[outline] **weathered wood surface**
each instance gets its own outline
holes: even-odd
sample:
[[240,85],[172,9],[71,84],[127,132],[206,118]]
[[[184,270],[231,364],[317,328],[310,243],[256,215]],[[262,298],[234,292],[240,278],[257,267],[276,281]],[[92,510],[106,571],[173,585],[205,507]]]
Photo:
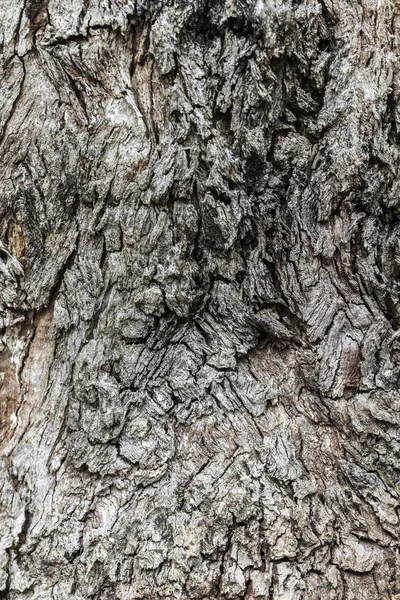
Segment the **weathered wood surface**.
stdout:
[[155,599],[388,600],[400,591],[399,495],[384,477],[399,485],[399,424],[400,291],[399,66],[400,7],[396,0],[1,0],[1,43],[0,154],[1,496],[0,597],[11,600],[86,599],[111,600]]

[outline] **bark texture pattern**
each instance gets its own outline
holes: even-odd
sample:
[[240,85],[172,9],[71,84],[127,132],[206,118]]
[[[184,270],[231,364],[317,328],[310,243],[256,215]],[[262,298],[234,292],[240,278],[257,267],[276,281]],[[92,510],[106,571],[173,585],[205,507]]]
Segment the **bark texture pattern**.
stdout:
[[0,117],[0,451],[0,597],[10,600],[124,600],[165,598],[180,600],[391,600],[400,590],[399,534],[400,424],[399,364],[400,352],[399,4],[392,0],[5,0],[0,5],[1,80]]

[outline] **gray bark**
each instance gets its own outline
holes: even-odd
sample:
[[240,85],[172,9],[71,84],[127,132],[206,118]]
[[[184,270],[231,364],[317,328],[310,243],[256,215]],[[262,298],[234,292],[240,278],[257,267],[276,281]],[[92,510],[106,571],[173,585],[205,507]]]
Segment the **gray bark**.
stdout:
[[1,2],[0,220],[0,450],[0,597],[12,600],[84,599],[115,600],[151,599],[390,600],[400,591],[399,531],[400,319],[399,47],[400,9],[396,0],[21,0]]

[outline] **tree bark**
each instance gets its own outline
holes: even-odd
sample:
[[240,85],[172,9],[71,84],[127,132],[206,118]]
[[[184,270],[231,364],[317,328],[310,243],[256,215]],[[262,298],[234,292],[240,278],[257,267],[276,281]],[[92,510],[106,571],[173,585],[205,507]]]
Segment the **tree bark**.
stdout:
[[392,600],[400,590],[399,532],[400,318],[399,48],[400,10],[396,0],[46,0],[3,0],[1,5],[0,220],[0,394],[1,504],[0,597],[11,600],[118,599]]

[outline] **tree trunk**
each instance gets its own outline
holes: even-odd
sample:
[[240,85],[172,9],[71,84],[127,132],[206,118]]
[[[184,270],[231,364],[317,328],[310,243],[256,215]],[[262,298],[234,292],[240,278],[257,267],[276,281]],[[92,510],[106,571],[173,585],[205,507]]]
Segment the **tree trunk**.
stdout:
[[0,234],[1,510],[0,597],[12,600],[256,599],[281,600],[390,600],[400,592],[399,532],[400,318],[399,48],[400,10],[397,0],[184,0],[3,0],[0,120]]

